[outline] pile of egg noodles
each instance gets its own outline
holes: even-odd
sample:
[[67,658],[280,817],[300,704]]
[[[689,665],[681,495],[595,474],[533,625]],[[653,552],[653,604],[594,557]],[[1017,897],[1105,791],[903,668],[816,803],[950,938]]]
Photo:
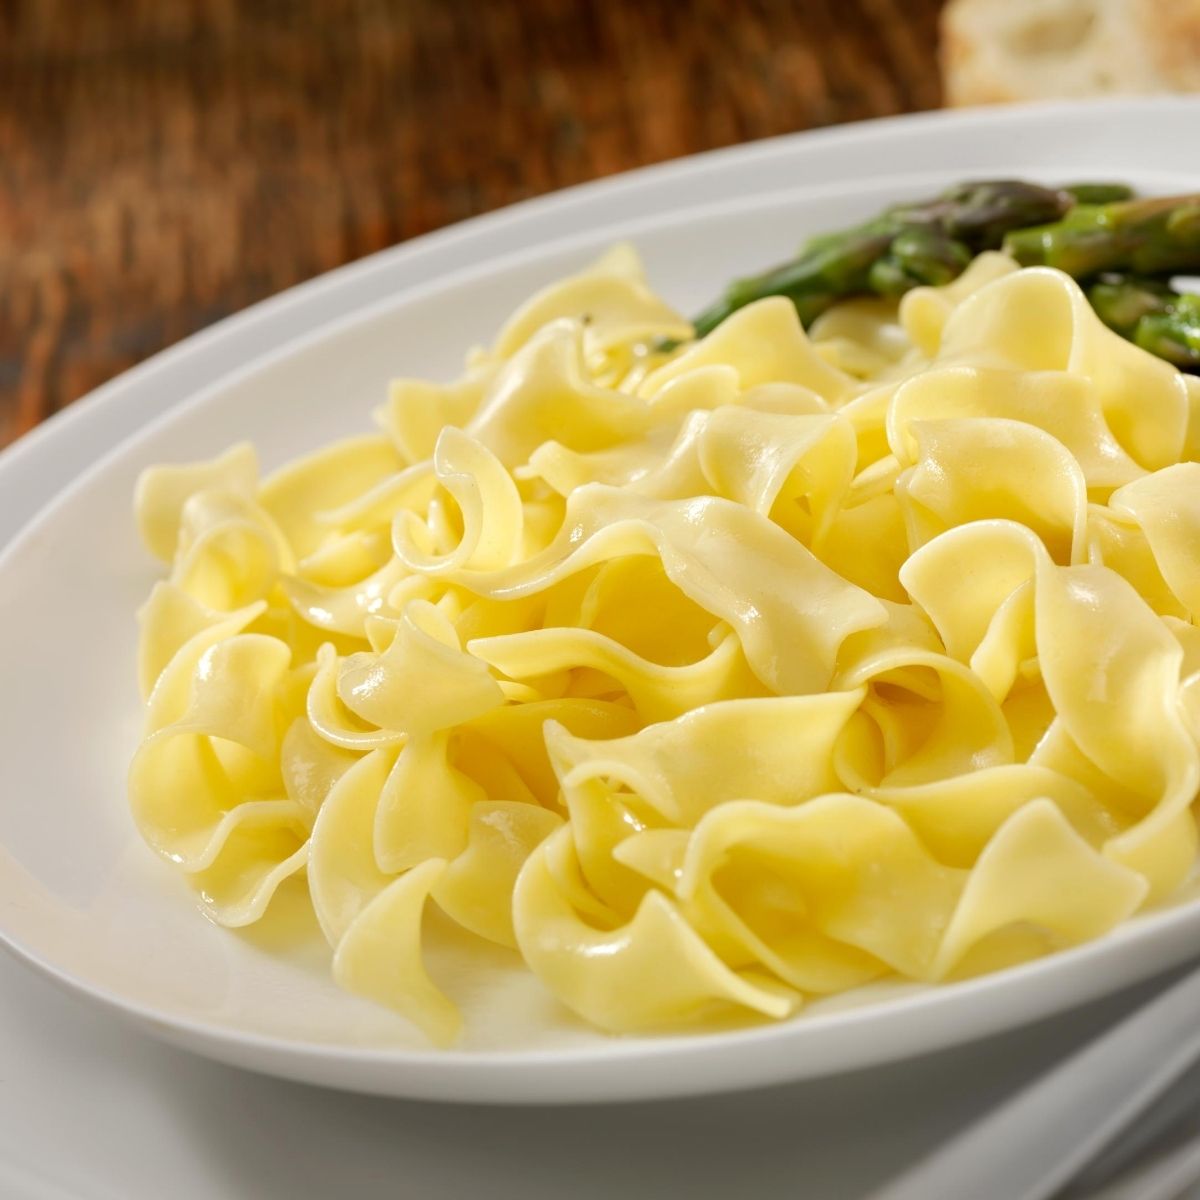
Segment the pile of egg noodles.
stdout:
[[563,1005],[609,1032],[788,1016],[809,1000],[890,976],[934,983],[996,969],[1095,937],[1181,888],[1198,854],[1193,805],[1200,776],[1200,384],[1106,330],[1068,276],[984,254],[951,286],[834,307],[806,335],[787,299],[767,299],[739,311],[703,340],[647,286],[633,250],[620,246],[587,271],[535,295],[451,385],[400,380],[378,415],[382,432],[337,443],[260,481],[254,449],[240,444],[213,461],[150,468],[139,481],[135,510],[146,546],[170,567],[141,610],[140,679],[149,717],[129,784],[133,814],[146,841],[187,873],[211,918],[233,927],[258,921],[284,879],[304,877],[341,986],[395,1008],[443,1046],[460,1034],[461,1012],[424,966],[429,907],[478,938],[510,948]]

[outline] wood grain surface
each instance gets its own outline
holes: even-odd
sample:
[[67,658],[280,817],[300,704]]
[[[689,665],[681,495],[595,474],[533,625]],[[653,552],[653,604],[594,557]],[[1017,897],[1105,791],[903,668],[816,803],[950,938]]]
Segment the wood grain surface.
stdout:
[[660,160],[770,135],[935,106],[940,101],[934,53],[938,0],[403,0],[258,0],[0,0],[0,445],[100,383],[188,333],[294,283],[401,240],[535,194]]

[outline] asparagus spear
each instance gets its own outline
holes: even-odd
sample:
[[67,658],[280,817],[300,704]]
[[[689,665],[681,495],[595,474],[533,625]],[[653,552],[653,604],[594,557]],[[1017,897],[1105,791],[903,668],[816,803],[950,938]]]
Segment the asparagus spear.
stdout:
[[806,326],[839,299],[858,294],[899,295],[920,284],[945,284],[958,276],[977,252],[1000,247],[1024,265],[1050,265],[1082,281],[1093,306],[1110,327],[1145,349],[1186,370],[1200,370],[1200,295],[1181,293],[1169,285],[1172,275],[1200,271],[1200,194],[1137,200],[1124,184],[1085,183],[1054,190],[1014,180],[961,184],[931,201],[893,206],[876,218],[847,230],[810,239],[796,258],[761,275],[732,282],[723,296],[695,319],[696,336],[703,336],[740,307],[769,295],[790,297]]
[[1046,265],[1060,269],[1081,280],[1106,272],[1127,272],[1144,276],[1181,274],[1200,269],[1200,194],[1181,196],[1148,198],[1099,205],[1079,204],[1058,221],[1029,228],[1014,228],[1003,239],[1003,249],[1024,265]]
[[1182,293],[1163,281],[1130,276],[1108,275],[1101,278],[1086,289],[1089,301],[1103,321],[1117,332],[1139,346],[1185,370],[1200,371],[1200,294]]
[[990,181],[962,183],[930,201],[893,206],[876,218],[849,230],[809,240],[795,259],[761,275],[733,282],[722,297],[694,320],[697,337],[707,333],[738,308],[765,296],[782,295],[792,299],[805,325],[839,299],[859,293],[899,294],[918,284],[943,284],[958,276],[976,252],[998,247],[1009,231],[1058,220],[1077,202],[1071,192],[1018,181]]
[[1064,190],[1072,196],[1076,204],[1104,204],[1132,200],[1135,194],[1133,189],[1127,185],[1114,183],[1081,183],[1066,186]]
[[1107,326],[1127,339],[1132,341],[1140,319],[1147,315],[1164,312],[1170,301],[1177,295],[1166,281],[1128,275],[1106,274],[1085,288],[1086,295],[1096,313]]

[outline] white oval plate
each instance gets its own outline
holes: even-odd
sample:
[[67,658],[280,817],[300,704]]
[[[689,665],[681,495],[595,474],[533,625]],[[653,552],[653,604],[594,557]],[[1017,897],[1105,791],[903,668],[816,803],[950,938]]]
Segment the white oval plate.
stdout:
[[[149,462],[209,455],[239,437],[254,438],[267,466],[367,424],[367,414],[395,373],[450,376],[470,342],[485,340],[515,304],[538,285],[577,267],[619,236],[638,242],[655,283],[685,310],[697,306],[727,277],[773,260],[808,231],[842,224],[899,197],[923,193],[967,172],[957,164],[933,174],[770,194],[596,228],[414,288],[306,336],[204,391],[114,451],[41,515],[0,559],[0,677],[6,685],[0,711],[4,742],[0,770],[0,939],[45,973],[125,1013],[172,1041],[241,1066],[347,1088],[421,1098],[519,1102],[647,1097],[729,1089],[836,1072],[883,1062],[995,1032],[1108,992],[1193,954],[1200,934],[1200,903],[1141,918],[1101,942],[992,977],[938,989],[882,987],[818,1005],[787,1024],[708,1035],[611,1040],[564,1014],[508,956],[498,953],[477,967],[451,957],[432,964],[456,995],[467,993],[468,1040],[455,1052],[431,1051],[396,1017],[337,991],[328,980],[327,951],[307,930],[274,918],[264,930],[238,935],[204,923],[185,884],[140,844],[125,813],[124,774],[141,719],[133,682],[134,613],[155,575],[134,537],[128,504],[136,473]],[[1196,180],[1098,165],[1102,173],[1125,176],[1153,191],[1196,185]],[[1027,169],[1007,163],[1009,172],[1048,177],[1035,158]]]

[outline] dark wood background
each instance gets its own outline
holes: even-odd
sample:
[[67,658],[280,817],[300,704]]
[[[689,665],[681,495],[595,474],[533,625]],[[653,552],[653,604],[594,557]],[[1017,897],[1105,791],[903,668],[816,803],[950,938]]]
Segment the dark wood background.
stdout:
[[296,282],[406,238],[529,196],[656,161],[774,134],[936,106],[940,100],[934,51],[939,0],[311,0],[0,0],[0,446],[126,367],[213,321]]

